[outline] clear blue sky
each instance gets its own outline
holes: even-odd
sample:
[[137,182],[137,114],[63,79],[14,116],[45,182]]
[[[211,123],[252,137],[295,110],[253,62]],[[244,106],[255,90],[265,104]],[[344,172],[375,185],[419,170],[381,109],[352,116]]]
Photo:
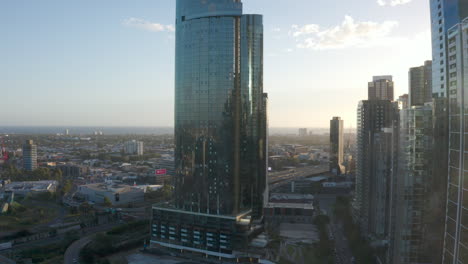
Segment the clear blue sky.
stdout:
[[[1,108],[0,125],[109,126],[173,126],[174,31],[175,0],[79,0],[2,0],[0,4],[0,104]],[[394,74],[397,95],[407,92],[407,72],[409,67],[422,65],[424,60],[431,59],[429,0],[332,0],[322,1],[300,0],[243,0],[245,13],[264,14],[265,42],[265,79],[264,90],[270,94],[270,126],[275,127],[327,127],[332,116],[343,116],[346,127],[355,126],[357,102],[367,97],[367,82],[375,75]]]

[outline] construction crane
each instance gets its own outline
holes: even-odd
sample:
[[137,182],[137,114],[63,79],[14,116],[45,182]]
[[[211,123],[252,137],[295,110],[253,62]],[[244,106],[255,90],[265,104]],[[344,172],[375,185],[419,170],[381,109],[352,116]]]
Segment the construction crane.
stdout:
[[9,159],[8,152],[7,153],[6,148],[4,142],[4,138],[2,137],[0,137],[1,143],[0,160],[1,161],[5,162]]

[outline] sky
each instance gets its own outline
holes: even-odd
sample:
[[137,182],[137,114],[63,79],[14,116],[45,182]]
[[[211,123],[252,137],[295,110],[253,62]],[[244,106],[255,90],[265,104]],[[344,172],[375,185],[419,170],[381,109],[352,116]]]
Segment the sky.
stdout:
[[[76,0],[1,0],[0,5],[0,126],[173,126],[174,113],[174,42],[175,0]],[[357,103],[367,98],[367,83],[375,75],[394,75],[396,97],[408,91],[408,68],[422,65],[431,58],[429,0],[332,0],[322,1],[300,0],[243,0],[244,13],[264,14],[264,91],[269,93],[269,119],[271,127],[328,127],[332,116],[341,116],[345,121],[345,128],[355,127]]]

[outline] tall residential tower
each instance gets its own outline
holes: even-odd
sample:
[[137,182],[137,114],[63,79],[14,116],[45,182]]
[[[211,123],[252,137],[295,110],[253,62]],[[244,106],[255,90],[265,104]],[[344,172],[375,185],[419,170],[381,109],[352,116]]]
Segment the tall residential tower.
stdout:
[[432,61],[426,61],[423,66],[410,68],[409,73],[409,102],[410,106],[421,106],[428,102],[432,102]]
[[399,134],[399,117],[398,102],[393,102],[393,84],[391,76],[374,77],[374,81],[369,83],[369,98],[360,102],[357,111],[357,134],[356,183],[355,198],[353,204],[353,218],[359,224],[362,235],[371,242],[379,247],[379,258],[384,264],[390,253],[390,246],[388,242],[392,240],[392,225],[394,217],[393,189],[397,166]]
[[32,171],[36,169],[37,167],[37,145],[34,144],[33,140],[26,140],[23,146],[23,168],[27,171]]
[[447,88],[447,76],[449,63],[447,53],[447,33],[449,29],[462,21],[466,17],[468,17],[468,1],[464,0],[430,0],[431,19],[433,67],[432,71],[433,79],[433,95],[435,98],[440,97],[448,97]]
[[447,205],[447,209],[443,263],[468,263],[468,153],[468,99],[465,98],[468,94],[468,81],[466,80],[468,69],[468,64],[466,61],[468,58],[468,18],[461,23],[456,25],[449,30],[447,36],[448,65],[449,117],[449,163]]
[[330,171],[338,174],[342,174],[346,172],[343,165],[344,157],[344,121],[339,117],[334,117],[330,122]]
[[261,15],[243,15],[241,0],[177,0],[176,23],[175,122],[175,192],[173,204],[155,205],[153,209],[152,235],[151,243],[180,250],[187,250],[224,258],[238,258],[237,252],[248,246],[253,228],[253,221],[261,219],[266,188],[266,150],[267,146],[266,97],[263,91],[263,24]]
[[391,76],[374,76],[373,81],[368,83],[368,99],[371,100],[388,100],[393,101],[394,99],[394,86],[393,77]]

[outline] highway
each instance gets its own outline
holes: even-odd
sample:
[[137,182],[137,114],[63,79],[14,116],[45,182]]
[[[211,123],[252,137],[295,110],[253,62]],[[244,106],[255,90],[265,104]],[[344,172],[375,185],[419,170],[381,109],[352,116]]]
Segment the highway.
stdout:
[[[66,264],[70,264],[79,263],[79,256],[80,252],[86,245],[92,241],[92,238],[97,234],[95,233],[103,232],[107,231],[119,225],[118,223],[113,223],[115,224],[110,224],[103,226],[96,227],[86,230],[86,232],[90,234],[72,243],[67,249],[64,256],[64,263]],[[78,262],[73,262],[75,260]]]
[[71,264],[78,263],[79,261],[79,254],[82,248],[83,248],[89,243],[92,241],[93,234],[76,241],[69,246],[66,251],[64,257],[64,263],[67,264]]
[[279,186],[294,180],[297,180],[320,174],[325,173],[329,171],[329,165],[317,165],[315,166],[300,167],[294,169],[277,172],[268,173],[268,177],[270,189],[273,189]]

